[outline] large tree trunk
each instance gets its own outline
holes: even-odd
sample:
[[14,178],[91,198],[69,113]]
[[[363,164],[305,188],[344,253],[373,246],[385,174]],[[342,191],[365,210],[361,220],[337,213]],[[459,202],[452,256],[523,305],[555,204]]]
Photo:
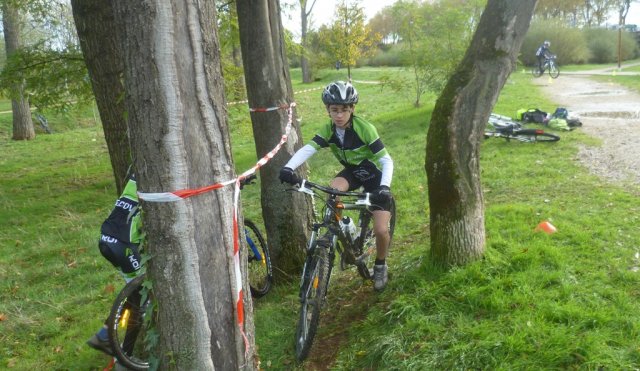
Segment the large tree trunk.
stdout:
[[480,180],[479,149],[485,127],[492,109],[507,78],[515,66],[517,56],[531,20],[536,0],[511,1],[507,0],[489,0],[479,23],[478,28],[463,60],[439,97],[433,112],[427,138],[426,157],[426,169],[428,180],[430,215],[431,255],[436,264],[446,267],[465,264],[481,257],[485,249],[484,204]]
[[[293,102],[292,90],[284,44],[279,1],[267,0],[246,0],[237,2],[239,27],[248,99],[250,107],[274,107]],[[288,141],[278,154],[261,170],[261,199],[263,216],[275,271],[276,279],[284,278],[283,274],[298,272],[302,266],[303,254],[309,228],[311,209],[310,201],[306,199],[299,193],[285,192],[278,178],[279,171],[301,145],[302,139],[299,127],[294,117],[294,126]],[[253,112],[251,115],[257,155],[259,159],[270,151],[280,140],[288,121],[287,113],[284,109],[268,112]],[[302,174],[306,174],[306,166],[302,166]]]
[[111,1],[77,0],[71,0],[73,14],[84,58],[91,80],[94,94],[100,115],[115,180],[117,194],[121,195],[126,179],[128,168],[132,161],[125,116],[123,96],[125,91],[121,81],[123,70],[122,55],[114,35],[115,23]]
[[[227,123],[218,39],[215,27],[216,18],[214,1],[199,2],[176,0],[153,1],[133,0],[119,0],[114,2],[115,17],[124,55],[125,101],[140,192],[161,192],[200,187],[234,178],[234,172]],[[144,226],[147,234],[148,270],[153,281],[153,289],[158,300],[160,340],[156,354],[161,356],[161,369],[196,370],[223,370],[254,369],[254,328],[250,295],[244,295],[244,310],[236,301],[236,276],[234,268],[232,215],[233,209],[233,188],[227,187],[173,203],[156,203],[142,202]],[[242,255],[239,260],[246,272],[246,255]],[[248,293],[246,279],[242,281],[243,291]],[[239,315],[244,316],[243,327],[239,326]],[[243,342],[243,329],[248,338]]]
[[[35,138],[35,132],[28,100],[24,96],[24,84],[18,84],[12,88],[13,135],[12,140],[30,140]],[[5,41],[5,49],[8,60],[12,54],[21,48],[21,41],[20,32],[22,23],[20,14],[17,8],[6,2],[2,2],[3,30]]]

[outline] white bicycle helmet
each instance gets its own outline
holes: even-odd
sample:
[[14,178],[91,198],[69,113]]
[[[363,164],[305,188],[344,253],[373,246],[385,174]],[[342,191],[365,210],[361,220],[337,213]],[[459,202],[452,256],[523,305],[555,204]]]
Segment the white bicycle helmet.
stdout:
[[356,104],[358,101],[358,93],[351,83],[342,81],[333,82],[326,86],[322,94],[322,100],[325,105],[347,105]]

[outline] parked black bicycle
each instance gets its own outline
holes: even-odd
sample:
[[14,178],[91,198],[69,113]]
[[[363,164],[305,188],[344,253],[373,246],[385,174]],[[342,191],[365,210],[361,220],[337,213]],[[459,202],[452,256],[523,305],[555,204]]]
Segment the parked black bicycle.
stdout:
[[511,120],[502,116],[491,114],[488,125],[484,132],[484,139],[494,137],[499,138],[503,138],[510,142],[511,139],[523,142],[556,142],[560,140],[560,137],[554,134],[548,133],[541,129],[535,128],[531,129],[527,128],[523,128],[522,124]]
[[548,71],[549,76],[554,79],[558,77],[560,73],[559,67],[556,62],[556,55],[553,55],[546,59],[541,70],[537,65],[533,67],[531,72],[534,77],[539,77],[543,75],[545,71]]
[[[126,284],[117,296],[112,307],[107,323],[110,344],[116,358],[120,364],[132,370],[145,370],[149,368],[150,348],[153,343],[153,334],[151,330],[155,321],[155,310],[152,291],[148,285],[145,286],[145,279],[146,275],[142,274]],[[257,225],[250,220],[244,219],[244,236],[248,249],[248,262],[247,266],[251,295],[255,298],[261,297],[268,293],[272,285],[273,275],[268,247],[262,234]],[[255,177],[255,175],[244,180],[243,185],[249,184]]]
[[[340,265],[343,270],[350,266],[355,266],[360,276],[368,281],[373,279],[372,269],[375,258],[375,236],[370,225],[372,218],[371,212],[379,208],[371,202],[371,193],[343,192],[304,180],[296,190],[314,197],[321,191],[329,196],[325,201],[322,219],[314,222],[311,236],[306,247],[306,257],[300,287],[300,314],[296,332],[296,357],[298,361],[304,360],[308,355],[319,324],[320,314],[328,288],[336,251],[340,254]],[[392,199],[389,227],[390,236],[393,237],[396,217],[395,203]],[[357,210],[356,223],[347,213],[351,210]]]

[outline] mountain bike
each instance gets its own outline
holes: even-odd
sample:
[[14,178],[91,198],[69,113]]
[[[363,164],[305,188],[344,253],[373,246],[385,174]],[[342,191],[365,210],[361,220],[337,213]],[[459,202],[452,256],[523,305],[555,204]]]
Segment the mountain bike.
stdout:
[[559,67],[557,65],[556,61],[556,57],[557,56],[553,55],[546,59],[541,70],[537,65],[533,67],[532,71],[533,77],[539,77],[543,75],[545,71],[548,71],[549,76],[554,79],[558,77],[560,73]]
[[[372,211],[380,208],[371,201],[371,193],[344,192],[303,180],[301,185],[295,190],[309,195],[315,198],[321,192],[327,194],[321,221],[316,215],[316,220],[313,224],[311,236],[306,247],[306,256],[300,286],[300,313],[296,333],[296,357],[298,361],[304,360],[308,355],[319,324],[320,314],[327,292],[336,252],[340,254],[340,265],[343,270],[350,266],[354,266],[361,277],[366,280],[373,280],[372,268],[375,260],[375,236],[371,227]],[[389,224],[389,234],[393,238],[396,216],[395,201],[391,199],[391,218]],[[351,210],[360,211],[357,215],[357,228],[351,217],[345,215]]]
[[[142,274],[125,285],[116,298],[107,321],[108,331],[110,344],[116,358],[120,364],[132,370],[145,370],[149,368],[150,348],[149,344],[153,342],[153,324],[155,320],[155,308],[153,304],[153,294],[149,287],[145,286],[145,274]],[[250,220],[244,219],[244,235],[248,248],[248,257],[247,272],[252,297],[259,298],[267,294],[272,285],[273,275],[268,247],[257,225]],[[243,180],[243,186],[249,184],[256,176]]]
[[512,139],[524,142],[556,142],[560,140],[560,137],[554,134],[548,133],[541,129],[531,129],[523,128],[521,124],[510,120],[502,116],[491,114],[489,121],[490,127],[485,128],[484,135],[485,139],[493,137],[506,139],[508,142]]

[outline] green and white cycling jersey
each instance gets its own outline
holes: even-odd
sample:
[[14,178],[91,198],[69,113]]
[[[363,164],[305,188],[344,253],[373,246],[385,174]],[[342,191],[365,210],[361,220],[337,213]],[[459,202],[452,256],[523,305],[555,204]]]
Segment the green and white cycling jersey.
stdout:
[[317,150],[324,148],[329,147],[334,155],[345,167],[352,166],[366,166],[371,165],[382,171],[380,159],[388,153],[379,137],[376,129],[372,124],[361,118],[354,115],[352,118],[352,125],[348,128],[344,130],[342,141],[339,132],[334,124],[330,122],[322,127],[309,144]]
[[390,186],[393,170],[393,163],[373,124],[360,117],[353,115],[351,119],[351,125],[343,130],[339,129],[330,121],[320,129],[313,139],[297,152],[284,167],[295,169],[303,163],[317,151],[323,148],[329,148],[338,161],[346,168],[364,167],[369,169],[373,172],[381,172],[381,178],[380,185]]

